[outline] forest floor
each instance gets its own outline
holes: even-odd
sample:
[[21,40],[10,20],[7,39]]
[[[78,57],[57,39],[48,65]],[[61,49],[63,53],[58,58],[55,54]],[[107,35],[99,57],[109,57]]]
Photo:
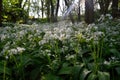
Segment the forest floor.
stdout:
[[[79,79],[78,78],[78,77],[83,80],[85,80],[89,78],[88,80],[92,80],[96,78],[95,76],[101,80],[101,79],[108,80],[113,77],[114,78],[110,80],[115,80],[119,79],[120,71],[120,20],[115,20],[115,21],[107,19],[97,23],[93,23],[88,25],[84,22],[83,22],[72,24],[68,21],[62,21],[55,23],[46,23],[42,24],[42,23],[22,24],[5,23],[4,27],[0,28],[0,73],[5,74],[4,78],[13,80],[13,79],[17,80],[18,79],[24,80],[26,77],[26,80],[32,80],[30,79],[36,80],[41,78],[41,80],[74,80],[75,76],[76,78],[75,80]],[[114,71],[112,74],[110,71],[113,71],[113,68],[117,75],[114,75]],[[4,76],[0,76],[1,80]],[[11,72],[16,72],[15,74]],[[78,72],[79,73],[74,73],[74,72]],[[10,75],[14,75],[14,77],[12,76]],[[75,75],[77,74],[78,76]],[[65,76],[60,76],[63,75]]]

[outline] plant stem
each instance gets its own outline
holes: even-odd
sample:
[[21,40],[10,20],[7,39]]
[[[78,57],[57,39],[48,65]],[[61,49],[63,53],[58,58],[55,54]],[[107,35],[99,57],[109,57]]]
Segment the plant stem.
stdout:
[[3,80],[5,80],[6,76],[5,72],[6,74],[6,69],[7,61],[4,61],[4,71],[3,76]]

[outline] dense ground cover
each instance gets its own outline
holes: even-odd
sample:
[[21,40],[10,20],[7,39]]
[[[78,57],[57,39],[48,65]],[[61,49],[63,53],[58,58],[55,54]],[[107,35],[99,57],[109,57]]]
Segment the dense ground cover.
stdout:
[[93,24],[88,25],[83,22],[76,24],[73,25],[68,22],[60,22],[52,24],[47,24],[49,23],[43,24],[23,25],[19,25],[17,24],[11,27],[9,25],[5,27],[0,29],[0,79],[3,80],[119,80],[120,72],[120,21],[119,19],[113,20],[107,18],[103,19],[103,17],[99,23]]

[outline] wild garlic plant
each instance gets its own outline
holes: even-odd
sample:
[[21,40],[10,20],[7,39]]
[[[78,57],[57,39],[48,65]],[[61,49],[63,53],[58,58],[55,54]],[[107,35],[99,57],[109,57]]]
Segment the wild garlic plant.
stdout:
[[[71,23],[64,22],[64,21],[52,24],[44,24],[21,25],[17,25],[13,27],[8,26],[4,27],[6,28],[0,29],[0,60],[1,60],[0,64],[4,68],[0,69],[0,74],[3,73],[2,77],[0,76],[0,78],[4,80],[8,78],[10,80],[14,79],[13,78],[17,80],[18,78],[22,80],[27,79],[37,80],[38,78],[42,80],[44,80],[46,77],[51,76],[58,79],[58,78],[64,80],[80,79],[85,80],[86,78],[90,78],[87,80],[91,80],[99,78],[99,80],[103,78],[103,79],[108,80],[111,75],[110,70],[114,68],[117,72],[118,74],[119,72],[119,65],[116,63],[119,63],[120,55],[119,57],[120,35],[119,37],[120,31],[120,25],[119,20],[116,20],[116,22],[112,22],[112,20],[108,20],[110,21],[106,21],[95,24],[95,23],[88,25],[87,24],[83,22],[76,24],[72,25]],[[33,75],[35,76],[30,76]]]

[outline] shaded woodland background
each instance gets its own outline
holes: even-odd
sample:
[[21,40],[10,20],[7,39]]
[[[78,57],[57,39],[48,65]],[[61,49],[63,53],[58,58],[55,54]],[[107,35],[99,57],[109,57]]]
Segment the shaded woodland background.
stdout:
[[[40,22],[57,22],[60,17],[59,15],[58,17],[58,12],[61,6],[60,5],[60,0],[0,0],[0,26],[2,25],[2,21],[3,22],[26,23],[29,21],[27,20],[38,20]],[[120,0],[85,0],[85,14],[81,14],[81,6],[79,5],[83,4],[81,0],[78,0],[78,6],[76,7],[76,11],[74,10],[69,14],[69,18],[72,22],[73,24],[76,20],[77,21],[85,20],[86,23],[91,23],[95,22],[95,21],[100,15],[104,14],[110,14],[114,17],[112,18],[118,18],[120,15]],[[64,2],[65,6],[63,8],[66,10],[72,4],[74,0],[61,0]],[[41,16],[41,18],[35,18],[34,16],[30,16],[29,14],[31,9],[34,10],[32,11],[37,13],[35,15]],[[100,9],[96,8],[95,6],[96,4],[99,5]],[[64,10],[63,14],[65,12]],[[40,13],[42,14],[39,14]]]

